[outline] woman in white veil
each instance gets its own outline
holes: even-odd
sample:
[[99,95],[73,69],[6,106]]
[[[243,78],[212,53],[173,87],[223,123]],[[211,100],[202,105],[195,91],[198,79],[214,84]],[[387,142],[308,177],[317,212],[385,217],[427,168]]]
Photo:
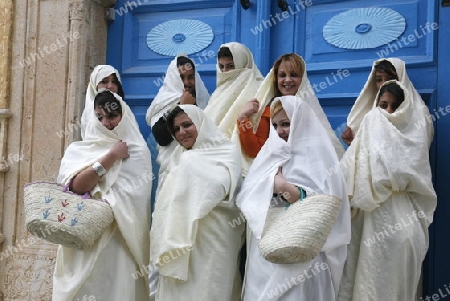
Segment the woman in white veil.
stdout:
[[219,300],[236,301],[240,300],[240,286],[238,264],[238,256],[241,246],[241,240],[245,227],[244,223],[237,225],[231,225],[232,220],[239,218],[239,211],[235,202],[235,194],[240,183],[241,168],[238,149],[206,115],[199,107],[191,105],[179,105],[167,116],[167,123],[177,143],[167,170],[168,174],[158,191],[151,232],[151,262],[159,268],[159,281],[155,300]]
[[[253,56],[249,48],[240,43],[234,42],[229,42],[220,46],[218,53],[218,61],[216,65],[216,89],[211,96],[210,100],[204,111],[213,121],[230,139],[232,135],[237,135],[236,126],[237,128],[236,120],[241,109],[256,93],[261,83],[264,79],[253,59]],[[223,59],[228,64],[221,64]]]
[[[437,199],[433,186],[429,157],[429,148],[434,135],[428,109],[406,75],[403,62],[397,59],[388,59],[401,64],[395,64],[400,81],[386,81],[374,99],[363,97],[358,98],[348,119],[352,130],[357,129],[354,139],[340,162],[347,184],[352,213],[352,237],[339,295],[339,301],[362,300],[416,300],[422,264],[428,248],[428,227],[432,222]],[[395,84],[403,91],[404,100],[392,114],[377,106],[380,94],[387,86]]]
[[[280,101],[290,123],[288,137],[281,138],[271,125],[269,137],[251,166],[248,174],[237,197],[237,204],[245,216],[249,230],[247,241],[249,247],[243,293],[243,301],[270,300],[275,297],[279,300],[303,300],[326,301],[335,300],[338,290],[350,238],[350,210],[342,174],[339,169],[333,173],[326,172],[338,162],[338,157],[327,132],[308,104],[299,97],[286,96],[273,99],[272,108]],[[257,242],[261,237],[272,196],[276,193],[274,184],[281,168],[283,180],[291,186],[301,187],[306,192],[307,196],[319,194],[336,196],[343,201],[338,217],[326,242],[318,256],[309,262],[294,264],[274,264],[264,259],[259,250]],[[304,275],[315,274],[310,278]]]
[[150,216],[149,204],[152,174],[150,154],[131,110],[118,94],[106,90],[95,97],[96,106],[92,102],[92,114],[86,112],[87,116],[95,115],[95,119],[86,119],[84,140],[70,144],[64,154],[57,181],[63,184],[70,183],[71,190],[80,194],[88,192],[95,198],[106,199],[110,204],[114,214],[114,222],[105,231],[92,247],[86,250],[78,250],[59,246],[57,254],[53,282],[53,301],[60,301],[81,299],[85,296],[94,296],[99,300],[133,300],[140,301],[149,299],[147,275],[136,279],[132,276],[143,267],[149,265],[149,253],[150,243],[149,238]]

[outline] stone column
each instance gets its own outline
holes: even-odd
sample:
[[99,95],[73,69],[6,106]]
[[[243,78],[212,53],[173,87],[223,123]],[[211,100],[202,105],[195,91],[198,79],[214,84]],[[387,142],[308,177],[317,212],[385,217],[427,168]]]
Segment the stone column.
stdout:
[[[3,191],[5,178],[4,174],[9,168],[8,164],[5,157],[7,150],[6,146],[7,142],[7,135],[8,121],[11,114],[9,110],[10,80],[11,75],[10,73],[11,57],[12,41],[13,19],[13,0],[4,0],[0,2],[0,191]],[[3,194],[0,194],[0,250],[2,250],[2,246],[5,239],[2,228],[3,220],[3,209],[4,199]],[[0,287],[0,300],[4,300],[4,293],[2,287]]]
[[[26,229],[23,202],[23,188],[26,183],[39,180],[55,181],[61,158],[67,145],[80,138],[78,125],[84,103],[86,84],[93,66],[106,63],[106,38],[107,23],[104,18],[105,8],[115,4],[113,0],[0,0],[0,256],[0,301],[19,300],[51,300],[52,280],[57,246],[32,236]],[[21,157],[19,161],[14,161],[16,155]]]

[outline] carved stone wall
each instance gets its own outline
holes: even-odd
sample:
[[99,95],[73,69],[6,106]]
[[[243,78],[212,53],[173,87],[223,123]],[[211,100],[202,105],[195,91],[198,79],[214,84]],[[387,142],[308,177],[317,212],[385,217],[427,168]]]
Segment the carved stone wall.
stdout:
[[68,144],[80,137],[78,125],[84,103],[86,85],[94,65],[105,63],[107,22],[104,18],[104,10],[113,4],[116,0],[1,0],[0,5],[0,267],[0,301],[5,300],[51,300],[52,278],[56,252],[56,246],[31,236],[25,229],[23,206],[23,188],[26,183],[38,180],[55,181],[63,153]]

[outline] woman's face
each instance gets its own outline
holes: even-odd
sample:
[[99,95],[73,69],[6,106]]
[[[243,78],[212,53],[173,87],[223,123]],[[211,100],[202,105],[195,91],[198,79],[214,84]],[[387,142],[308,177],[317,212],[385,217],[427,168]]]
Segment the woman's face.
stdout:
[[175,117],[173,123],[173,127],[175,138],[183,147],[190,150],[195,143],[198,135],[197,129],[195,125],[186,113],[182,113]]
[[379,90],[382,84],[387,81],[392,79],[389,74],[388,74],[384,72],[376,71],[375,75],[375,79],[377,90]]
[[97,91],[102,88],[105,88],[115,93],[118,93],[119,88],[118,84],[118,80],[116,78],[115,74],[112,74],[107,77],[103,78],[101,82],[97,84]]
[[195,93],[195,73],[191,65],[192,64],[186,64],[182,66],[179,66],[178,68],[180,75],[180,77],[183,83],[185,91],[187,91],[193,95],[194,97]]
[[107,109],[97,106],[94,109],[96,116],[103,126],[105,126],[107,129],[112,130],[118,125],[122,118],[122,114],[120,112],[111,110],[109,107]]
[[377,107],[381,107],[380,108],[385,110],[390,114],[391,114],[395,111],[394,106],[396,100],[394,95],[392,93],[388,92],[384,92],[380,97],[378,103],[377,102]]
[[282,95],[283,96],[292,95],[292,96],[296,94],[299,88],[302,81],[302,75],[297,73],[293,68],[291,61],[282,61],[278,69],[277,75],[277,82],[278,88]]
[[225,72],[236,69],[235,68],[235,67],[233,59],[230,57],[222,57],[218,59],[218,65],[221,72]]
[[279,137],[286,141],[287,141],[289,136],[290,130],[290,120],[287,115],[284,109],[282,109],[277,114],[276,113],[272,119],[272,124],[277,132]]

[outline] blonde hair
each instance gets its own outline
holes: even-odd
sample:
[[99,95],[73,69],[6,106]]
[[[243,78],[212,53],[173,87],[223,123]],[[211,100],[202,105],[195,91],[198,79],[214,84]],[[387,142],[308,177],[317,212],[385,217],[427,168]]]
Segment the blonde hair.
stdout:
[[282,62],[288,61],[291,62],[293,70],[298,73],[298,76],[302,77],[304,73],[305,69],[304,63],[301,57],[298,55],[294,53],[288,53],[290,54],[285,54],[279,57],[275,62],[273,66],[274,78],[273,84],[274,92],[275,96],[283,96],[278,88],[278,70]]
[[273,117],[279,113],[280,111],[284,109],[281,102],[277,97],[275,100],[274,98],[275,103],[271,106],[270,111],[270,118],[273,119]]

